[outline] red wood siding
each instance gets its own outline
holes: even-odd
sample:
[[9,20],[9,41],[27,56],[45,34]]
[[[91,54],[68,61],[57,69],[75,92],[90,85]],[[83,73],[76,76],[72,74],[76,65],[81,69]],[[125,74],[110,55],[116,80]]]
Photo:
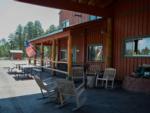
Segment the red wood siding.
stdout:
[[[94,28],[93,26],[93,28],[89,28],[87,31],[87,43],[86,41],[87,45],[86,49],[87,51],[88,46],[92,44],[102,44],[103,46],[103,54],[104,56],[102,57],[105,57],[105,38],[103,34],[101,34],[102,25],[101,27],[100,25]],[[87,57],[86,55],[86,60],[88,64],[93,65],[97,65],[98,66],[99,64],[100,70],[103,70],[105,66],[105,63],[103,62],[89,62],[87,58]]]
[[[65,10],[61,10],[61,12],[59,14],[59,22],[61,26],[61,23],[65,20],[69,20],[69,24],[71,25],[75,25],[80,23],[80,19],[82,18],[82,22],[87,22],[89,18],[89,15],[87,14],[80,13],[72,11]],[[75,16],[76,15],[81,15],[81,17]]]
[[[84,63],[84,59],[86,59],[86,63],[90,64],[91,65],[95,65],[99,66],[100,69],[103,70],[105,66],[105,62],[89,62],[87,59],[87,49],[88,45],[92,44],[102,44],[103,46],[103,53],[105,58],[105,35],[100,33],[102,32],[101,31],[107,32],[106,31],[106,22],[105,20],[103,21],[97,22],[96,24],[84,26],[77,28],[73,29],[71,34],[73,39],[73,47],[75,47],[81,51],[78,53],[77,54],[77,64],[82,64]],[[62,39],[61,38],[59,42],[60,48],[60,49],[62,48],[66,48],[67,50],[67,40]],[[84,44],[85,44],[87,45],[84,49]]]
[[150,58],[141,58],[143,57],[137,58],[130,58],[124,57],[123,52],[124,41],[126,38],[144,35],[150,35],[150,0],[121,0],[123,1],[119,1],[116,5],[114,20],[114,28],[113,26],[114,32],[114,39],[113,44],[114,42],[113,53],[113,65],[116,69],[117,67],[117,79],[123,80],[124,76],[131,74],[135,70],[138,65],[145,64],[150,64]]
[[12,59],[15,60],[21,60],[22,58],[22,53],[13,53],[12,55]]

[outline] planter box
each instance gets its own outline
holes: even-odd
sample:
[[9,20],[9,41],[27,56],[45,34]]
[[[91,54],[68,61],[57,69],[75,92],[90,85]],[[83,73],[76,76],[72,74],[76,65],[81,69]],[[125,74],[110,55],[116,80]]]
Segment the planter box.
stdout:
[[126,76],[123,82],[123,88],[129,91],[137,92],[141,92],[150,94],[150,79],[142,78],[138,78],[130,76]]

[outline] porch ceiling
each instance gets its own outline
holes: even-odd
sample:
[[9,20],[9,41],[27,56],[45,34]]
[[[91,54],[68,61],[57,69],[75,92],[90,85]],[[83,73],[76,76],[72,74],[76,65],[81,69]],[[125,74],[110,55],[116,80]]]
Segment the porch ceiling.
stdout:
[[113,7],[114,3],[118,0],[17,0],[15,1],[19,1],[27,3],[39,5],[43,6],[56,8],[69,10],[85,13],[96,15],[104,17],[112,16],[113,12]]

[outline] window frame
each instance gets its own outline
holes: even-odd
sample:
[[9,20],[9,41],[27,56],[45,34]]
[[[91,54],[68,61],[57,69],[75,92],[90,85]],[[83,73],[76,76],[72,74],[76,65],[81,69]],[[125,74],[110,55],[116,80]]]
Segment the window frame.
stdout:
[[61,55],[62,50],[64,53],[65,51],[67,55],[67,49],[63,48],[61,49],[60,50],[60,61],[67,61],[68,59],[66,55],[66,60],[62,59],[62,53]]
[[142,36],[130,37],[129,37],[123,40],[125,41],[122,43],[124,43],[123,46],[123,51],[122,55],[126,58],[149,58],[150,56],[150,55],[126,55],[126,42],[135,41],[133,40],[141,39],[150,38],[150,35],[146,35]]
[[[103,49],[104,51],[103,47],[104,48],[103,44],[99,43],[94,43],[96,44],[88,44],[87,47],[87,54],[86,61],[89,62],[104,62],[104,54],[103,53],[104,53]],[[102,46],[102,56],[102,60],[89,60],[89,46]]]
[[[62,26],[62,28],[65,28],[70,26],[70,23],[69,19],[65,19],[67,20],[64,20],[61,22]],[[66,22],[67,23],[68,21],[69,25],[67,26]],[[62,25],[66,24],[65,25],[65,26]]]

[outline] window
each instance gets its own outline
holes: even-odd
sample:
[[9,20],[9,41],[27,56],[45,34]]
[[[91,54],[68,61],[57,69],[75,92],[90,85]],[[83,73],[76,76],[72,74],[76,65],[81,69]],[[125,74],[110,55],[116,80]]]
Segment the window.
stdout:
[[65,61],[67,61],[67,50],[66,49],[62,49],[61,51],[60,49],[60,60]]
[[102,45],[91,45],[89,46],[88,47],[88,61],[102,61],[102,47],[103,49]]
[[96,20],[97,19],[101,19],[102,17],[91,15],[89,17],[89,21]]
[[65,28],[65,27],[69,27],[69,20],[64,20],[62,23],[62,27]]
[[125,41],[125,56],[150,56],[150,37],[142,37],[144,38],[139,38],[128,40]]

